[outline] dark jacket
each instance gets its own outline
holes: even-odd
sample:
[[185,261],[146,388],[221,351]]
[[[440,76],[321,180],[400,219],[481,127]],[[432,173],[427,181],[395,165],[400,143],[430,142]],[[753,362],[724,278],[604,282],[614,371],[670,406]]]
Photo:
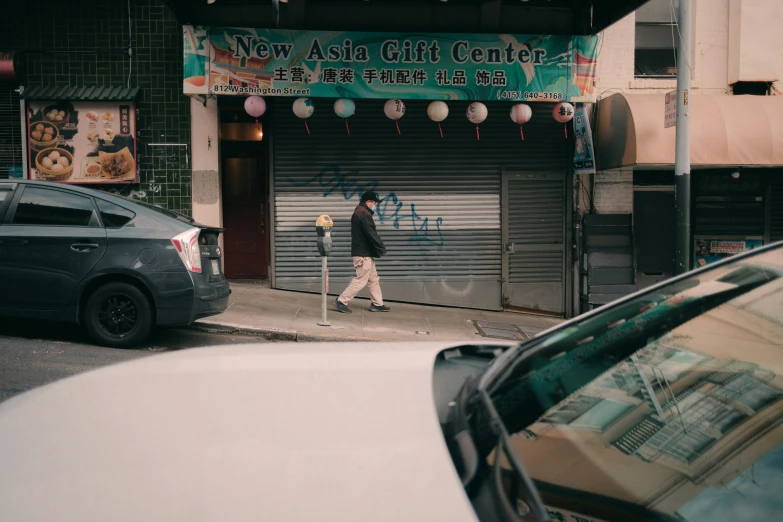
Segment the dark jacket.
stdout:
[[373,212],[364,202],[356,207],[351,219],[351,255],[355,257],[366,257],[379,258],[386,254],[386,249],[383,242],[377,233],[375,223],[372,216]]

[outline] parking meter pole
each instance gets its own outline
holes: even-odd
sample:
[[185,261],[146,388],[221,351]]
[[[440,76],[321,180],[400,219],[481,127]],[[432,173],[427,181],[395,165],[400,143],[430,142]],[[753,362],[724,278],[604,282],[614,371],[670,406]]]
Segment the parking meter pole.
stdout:
[[321,277],[322,310],[321,319],[317,324],[320,326],[330,326],[327,317],[328,272],[327,263],[327,258],[331,251],[332,246],[331,229],[334,223],[328,215],[320,215],[316,221],[317,245],[322,264]]
[[327,256],[321,256],[322,264],[322,279],[321,283],[322,305],[322,311],[321,320],[317,324],[320,326],[331,326],[327,318],[327,304],[328,282]]

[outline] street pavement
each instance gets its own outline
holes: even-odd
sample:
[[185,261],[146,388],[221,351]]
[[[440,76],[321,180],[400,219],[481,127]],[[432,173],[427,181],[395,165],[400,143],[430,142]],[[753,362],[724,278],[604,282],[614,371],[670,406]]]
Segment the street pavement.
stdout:
[[113,349],[92,345],[78,326],[37,321],[0,320],[0,402],[25,391],[69,376],[108,365],[169,351],[224,344],[237,344],[265,342],[257,337],[229,334],[218,334],[177,329],[157,329],[145,344],[133,349]]

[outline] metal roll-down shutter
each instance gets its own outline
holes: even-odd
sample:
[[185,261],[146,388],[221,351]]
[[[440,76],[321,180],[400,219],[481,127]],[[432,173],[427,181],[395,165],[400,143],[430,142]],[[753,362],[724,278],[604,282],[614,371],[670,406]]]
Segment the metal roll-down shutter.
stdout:
[[354,274],[350,258],[350,217],[364,189],[375,188],[384,199],[374,217],[389,254],[377,264],[385,299],[492,309],[501,309],[501,225],[500,197],[502,168],[566,172],[569,147],[561,126],[551,119],[551,104],[532,104],[534,112],[531,122],[525,125],[525,140],[521,141],[519,129],[509,118],[511,103],[488,103],[489,117],[480,127],[480,141],[464,114],[468,102],[450,102],[451,116],[442,123],[444,138],[440,137],[437,124],[427,119],[427,101],[406,102],[407,113],[399,122],[401,134],[383,112],[383,100],[356,100],[356,114],[349,119],[350,137],[343,121],[332,112],[333,100],[315,99],[316,112],[308,121],[311,135],[291,111],[291,98],[273,102],[273,148],[275,239],[274,271],[276,288],[313,291],[320,291],[320,262],[316,247],[314,223],[319,214],[328,214],[335,220],[333,253],[330,257],[330,293],[339,293]]

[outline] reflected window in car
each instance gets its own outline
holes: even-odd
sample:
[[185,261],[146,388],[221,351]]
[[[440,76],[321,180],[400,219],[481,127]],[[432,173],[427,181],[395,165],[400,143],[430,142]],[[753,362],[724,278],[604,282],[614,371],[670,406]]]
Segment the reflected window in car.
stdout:
[[653,295],[645,295],[599,314],[543,341],[541,346],[490,392],[512,436],[513,446],[531,474],[552,517],[575,513],[589,520],[619,520],[631,508],[658,514],[664,520],[715,522],[746,520],[771,520],[780,518],[779,492],[783,490],[783,249],[778,249],[666,286]]
[[31,225],[72,226],[90,226],[94,213],[94,208],[91,198],[67,192],[37,187],[27,186],[25,189],[17,206],[12,224]]
[[134,219],[136,215],[135,213],[120,206],[100,199],[96,199],[97,204],[103,225],[106,228],[114,229],[121,228]]

